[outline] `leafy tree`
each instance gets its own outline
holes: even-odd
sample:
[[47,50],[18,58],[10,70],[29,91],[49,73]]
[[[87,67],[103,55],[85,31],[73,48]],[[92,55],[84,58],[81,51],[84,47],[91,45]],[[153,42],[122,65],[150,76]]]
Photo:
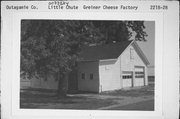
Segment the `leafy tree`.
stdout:
[[65,20],[22,20],[21,23],[21,68],[22,76],[27,74],[30,78],[36,75],[39,77],[46,79],[49,74],[53,74],[58,81],[58,90],[57,92],[58,96],[66,96],[66,88],[67,80],[66,76],[72,69],[76,64],[79,59],[79,54],[83,47],[93,43],[94,44],[99,45],[113,42],[114,41],[119,42],[123,40],[128,40],[132,35],[133,30],[136,34],[135,39],[137,40],[141,40],[145,41],[145,37],[148,35],[144,31],[144,21],[95,21]]

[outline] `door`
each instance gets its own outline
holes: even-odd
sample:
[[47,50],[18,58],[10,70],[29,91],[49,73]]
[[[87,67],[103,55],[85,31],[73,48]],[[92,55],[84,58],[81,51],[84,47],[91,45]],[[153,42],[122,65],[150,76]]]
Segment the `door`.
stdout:
[[134,86],[144,86],[145,82],[145,68],[142,66],[135,66],[135,75]]
[[123,88],[130,87],[132,87],[133,82],[132,84],[133,75],[132,77],[133,73],[134,72],[128,71],[123,71],[122,74],[122,84]]
[[68,91],[77,91],[78,87],[78,82],[77,75],[77,71],[78,70],[74,69],[69,73],[68,80]]

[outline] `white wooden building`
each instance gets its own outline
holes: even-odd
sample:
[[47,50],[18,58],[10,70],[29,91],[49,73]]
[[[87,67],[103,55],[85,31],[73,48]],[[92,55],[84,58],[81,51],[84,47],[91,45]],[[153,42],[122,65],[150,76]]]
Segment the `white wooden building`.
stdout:
[[81,55],[82,59],[78,64],[78,90],[83,91],[98,92],[98,93],[103,91],[116,90],[123,88],[131,87],[142,86],[148,85],[148,81],[147,66],[149,63],[146,57],[141,50],[135,41],[123,41],[123,42],[104,45],[98,46],[91,46],[83,50],[82,54]]
[[[75,90],[92,92],[96,92],[98,93],[104,91],[116,90],[129,87],[143,86],[148,85],[147,72],[147,66],[149,63],[146,57],[141,50],[135,41],[125,41],[117,43],[113,43],[105,45],[90,46],[83,49],[81,55],[80,54],[81,59],[77,64],[76,71],[74,71],[69,75],[68,80],[68,89],[71,90]],[[50,74],[46,80],[44,79],[33,78],[27,82],[26,82],[22,80],[21,83],[21,87],[24,88],[30,87],[32,88],[55,89],[57,89],[58,85],[58,82]]]

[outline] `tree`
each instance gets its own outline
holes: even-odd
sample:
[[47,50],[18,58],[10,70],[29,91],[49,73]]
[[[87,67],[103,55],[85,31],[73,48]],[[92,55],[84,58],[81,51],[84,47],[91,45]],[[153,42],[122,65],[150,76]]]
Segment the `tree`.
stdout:
[[113,42],[114,41],[120,42],[122,40],[128,40],[132,35],[132,31],[136,32],[135,40],[141,40],[145,41],[147,34],[143,31],[145,27],[144,26],[143,21],[95,21],[65,20],[22,20],[21,23],[21,68],[22,76],[27,75],[30,77],[36,75],[39,77],[46,79],[49,74],[53,74],[58,81],[58,90],[57,92],[58,96],[66,96],[66,89],[64,85],[67,83],[66,74],[68,74],[76,64],[79,59],[79,54],[82,48],[83,47],[90,44],[95,44],[99,45]]

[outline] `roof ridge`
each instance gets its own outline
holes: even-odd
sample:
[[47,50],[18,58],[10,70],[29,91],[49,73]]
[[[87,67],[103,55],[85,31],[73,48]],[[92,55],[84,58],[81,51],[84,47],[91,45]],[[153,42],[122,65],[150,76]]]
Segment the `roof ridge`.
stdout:
[[125,49],[133,42],[131,41],[130,41],[126,40],[128,41],[123,41],[119,42],[106,44],[94,46],[84,47],[84,48],[81,53],[80,56],[83,60],[89,60],[93,61],[95,60],[110,59],[117,58],[124,50]]
[[92,47],[103,46],[107,46],[113,44],[119,44],[123,42],[134,42],[134,40],[126,40],[118,42],[113,43],[113,42],[105,44],[97,45],[88,46],[88,47]]

